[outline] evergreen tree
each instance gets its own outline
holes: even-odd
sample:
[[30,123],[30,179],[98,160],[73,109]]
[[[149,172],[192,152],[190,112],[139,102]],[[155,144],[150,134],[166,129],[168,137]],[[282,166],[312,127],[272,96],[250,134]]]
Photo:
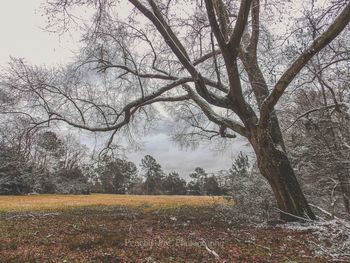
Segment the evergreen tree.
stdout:
[[163,192],[162,185],[162,179],[163,179],[165,175],[162,169],[160,164],[155,160],[155,158],[150,155],[146,155],[141,161],[141,166],[144,173],[144,177],[146,178],[144,185],[144,192],[147,194],[160,194]]
[[179,174],[176,172],[171,172],[163,179],[162,186],[165,194],[176,195],[181,195],[186,194],[186,182],[184,179],[180,178]]

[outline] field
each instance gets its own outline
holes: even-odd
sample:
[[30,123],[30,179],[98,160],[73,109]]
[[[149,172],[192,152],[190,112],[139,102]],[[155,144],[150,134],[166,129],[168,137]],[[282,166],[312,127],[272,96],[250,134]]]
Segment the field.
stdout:
[[298,262],[327,262],[326,258],[316,257],[309,245],[314,238],[309,231],[295,231],[270,227],[252,227],[234,224],[234,219],[230,213],[233,202],[224,198],[215,197],[167,196],[78,195],[39,195],[35,196],[0,196],[0,262],[143,262],[283,262],[287,263]]
[[163,208],[175,208],[183,206],[191,206],[195,207],[206,206],[211,206],[219,204],[228,204],[233,201],[218,197],[204,196],[154,196],[132,195],[93,194],[91,195],[40,195],[18,196],[0,196],[0,211],[14,212],[27,211],[54,210],[72,208],[100,206],[119,206],[133,208],[142,208],[145,210],[151,210]]

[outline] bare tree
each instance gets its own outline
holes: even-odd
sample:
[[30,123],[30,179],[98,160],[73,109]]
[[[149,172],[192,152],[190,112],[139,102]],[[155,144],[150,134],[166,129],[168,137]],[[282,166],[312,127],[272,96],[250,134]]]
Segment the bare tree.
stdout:
[[[79,66],[74,65],[64,70],[52,70],[29,66],[21,60],[15,60],[4,78],[4,85],[23,94],[34,94],[31,104],[31,114],[36,116],[36,125],[49,124],[56,121],[61,121],[78,128],[99,132],[112,132],[109,146],[115,134],[121,130],[127,131],[128,124],[143,121],[144,117],[149,118],[156,116],[159,102],[181,102],[178,108],[190,114],[185,118],[194,130],[193,134],[206,134],[208,138],[219,136],[233,139],[237,134],[246,138],[254,149],[260,171],[272,187],[282,219],[291,220],[302,217],[316,219],[301,190],[285,151],[285,147],[275,107],[289,85],[315,54],[328,45],[350,22],[350,5],[343,1],[337,1],[338,10],[336,18],[323,29],[282,72],[274,83],[270,83],[266,70],[259,65],[264,56],[264,47],[259,49],[260,31],[265,31],[267,22],[261,19],[263,5],[258,0],[226,1],[220,0],[182,1],[131,0],[127,1],[97,0],[78,1],[68,0],[51,0],[48,6],[48,13],[63,22],[65,27],[71,18],[79,25],[85,25],[86,20],[79,20],[72,12],[78,8],[93,8],[96,12],[84,35],[86,46],[81,55]],[[284,3],[272,2],[271,7],[277,14],[283,7]],[[125,16],[126,9],[131,11]],[[98,73],[92,73],[94,68]],[[43,112],[47,118],[43,119]]]

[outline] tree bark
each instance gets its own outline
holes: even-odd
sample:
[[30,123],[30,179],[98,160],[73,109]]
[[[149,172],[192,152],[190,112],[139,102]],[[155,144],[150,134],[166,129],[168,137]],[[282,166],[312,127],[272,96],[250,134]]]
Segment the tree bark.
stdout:
[[255,134],[250,139],[256,154],[259,169],[261,173],[268,181],[273,191],[277,204],[277,206],[280,211],[280,218],[285,221],[297,221],[304,218],[315,220],[316,218],[307,201],[302,191],[293,169],[287,156],[283,149],[283,145],[276,145],[272,140],[268,129],[260,129],[258,128]]

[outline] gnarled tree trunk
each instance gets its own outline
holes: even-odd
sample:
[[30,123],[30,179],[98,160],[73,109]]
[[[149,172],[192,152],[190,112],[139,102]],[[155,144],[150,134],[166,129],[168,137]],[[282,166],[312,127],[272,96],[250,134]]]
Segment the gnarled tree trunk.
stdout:
[[[287,221],[295,221],[302,218],[317,219],[309,206],[307,201],[302,191],[286,153],[283,144],[283,137],[278,138],[281,144],[276,144],[270,135],[269,129],[260,129],[258,128],[250,139],[256,154],[259,169],[261,173],[268,181],[273,191],[277,204],[278,208],[280,211],[280,219]],[[277,117],[275,120],[278,123]],[[279,133],[275,131],[274,134]]]

